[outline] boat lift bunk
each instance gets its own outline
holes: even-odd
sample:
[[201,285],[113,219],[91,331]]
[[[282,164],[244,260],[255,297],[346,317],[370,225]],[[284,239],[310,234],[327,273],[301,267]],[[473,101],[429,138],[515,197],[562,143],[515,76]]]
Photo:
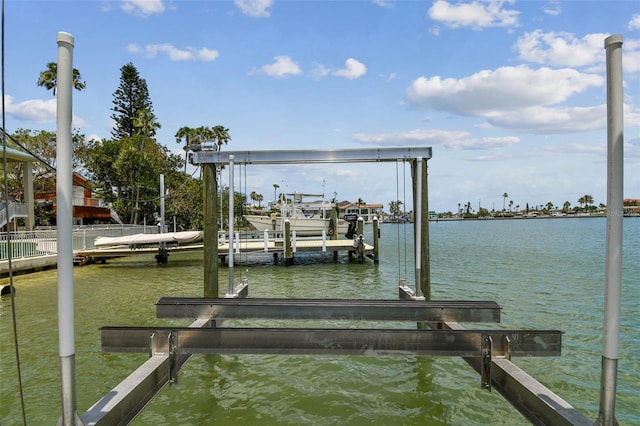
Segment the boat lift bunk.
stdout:
[[[491,301],[430,301],[428,217],[426,164],[431,157],[431,147],[333,150],[230,152],[206,150],[204,146],[191,154],[193,164],[202,165],[205,188],[205,220],[204,243],[204,298],[161,298],[156,304],[157,318],[196,318],[189,327],[102,327],[101,332],[103,352],[144,352],[150,354],[150,359],[80,417],[85,424],[126,424],[167,384],[177,384],[179,370],[192,354],[299,354],[385,356],[413,354],[420,356],[461,356],[480,373],[482,388],[496,389],[533,424],[592,425],[591,421],[565,401],[509,361],[512,356],[560,356],[562,332],[557,330],[516,330],[464,329],[459,323],[500,323],[500,306]],[[233,252],[229,254],[229,289],[224,298],[218,297],[217,242],[215,195],[217,191],[215,166],[227,165],[233,183],[233,164],[281,164],[379,162],[410,162],[413,176],[415,223],[415,289],[409,288],[404,281],[399,282],[399,300],[274,299],[248,298],[249,284],[245,277],[237,287],[233,282]],[[224,319],[243,318],[382,321],[406,321],[410,329],[236,328],[224,327]],[[230,223],[233,223],[233,206],[229,205]],[[229,229],[229,239],[233,239],[233,229]]]

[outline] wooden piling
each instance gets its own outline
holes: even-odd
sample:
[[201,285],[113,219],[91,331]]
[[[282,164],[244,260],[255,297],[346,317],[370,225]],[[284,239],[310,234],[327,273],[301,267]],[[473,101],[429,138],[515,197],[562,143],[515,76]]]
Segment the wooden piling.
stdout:
[[284,234],[285,266],[289,266],[293,265],[293,254],[291,242],[291,225],[289,220],[285,218],[284,225]]
[[364,220],[362,217],[358,217],[357,224],[357,255],[359,264],[364,262],[364,224]]
[[204,185],[203,192],[204,228],[203,234],[204,252],[204,298],[219,298],[218,281],[218,205],[216,169],[216,164],[212,163],[202,163],[203,181]]
[[374,264],[379,264],[379,228],[378,217],[374,215],[373,222],[373,247],[374,245],[373,254],[373,260]]

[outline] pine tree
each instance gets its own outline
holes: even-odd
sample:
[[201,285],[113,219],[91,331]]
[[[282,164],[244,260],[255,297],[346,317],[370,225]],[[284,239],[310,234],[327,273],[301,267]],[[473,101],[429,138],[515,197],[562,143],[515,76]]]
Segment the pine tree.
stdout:
[[[141,110],[145,110],[149,114],[153,114],[153,108],[149,95],[146,80],[140,77],[138,71],[132,63],[128,63],[121,68],[121,72],[120,85],[113,95],[113,113],[111,117],[115,123],[112,135],[115,139],[120,139],[136,135],[139,131],[134,124]],[[152,133],[147,136],[153,137],[156,129],[152,129]]]

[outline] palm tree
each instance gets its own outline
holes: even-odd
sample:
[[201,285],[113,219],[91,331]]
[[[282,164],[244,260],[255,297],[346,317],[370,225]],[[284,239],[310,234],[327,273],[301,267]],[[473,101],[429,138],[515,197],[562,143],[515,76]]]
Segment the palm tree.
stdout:
[[591,208],[589,206],[593,204],[594,200],[592,195],[586,194],[585,194],[583,198],[584,198],[585,208],[590,212],[591,212]]
[[583,196],[578,199],[578,204],[579,202],[581,208],[582,210],[582,205],[586,203],[585,198],[584,196]]
[[[53,96],[57,95],[56,94],[57,80],[57,62],[49,62],[47,65],[47,69],[41,72],[38,79],[37,84],[38,86],[47,88],[45,90],[53,90]],[[86,83],[81,80],[81,76],[79,70],[74,68],[73,71],[72,83],[74,88],[79,91],[80,91],[86,88]]]
[[137,130],[138,134],[143,136],[150,137],[154,137],[157,128],[158,130],[161,126],[154,114],[148,110],[144,109],[138,111],[137,115],[133,121],[133,125]]
[[505,211],[505,204],[506,200],[509,196],[508,193],[505,192],[502,196],[503,198],[503,214]]
[[359,211],[358,216],[361,216],[361,206],[366,204],[364,200],[362,198],[358,198],[358,201],[355,203],[358,205]]
[[277,194],[276,192],[277,190],[280,186],[276,183],[273,184],[274,190],[274,202],[275,202],[277,198]]
[[211,129],[209,134],[211,139],[218,142],[218,149],[220,149],[223,144],[227,144],[231,138],[229,134],[229,129],[224,127],[225,126],[217,125]]
[[565,201],[563,204],[563,212],[566,213],[569,211],[571,204],[569,201]]

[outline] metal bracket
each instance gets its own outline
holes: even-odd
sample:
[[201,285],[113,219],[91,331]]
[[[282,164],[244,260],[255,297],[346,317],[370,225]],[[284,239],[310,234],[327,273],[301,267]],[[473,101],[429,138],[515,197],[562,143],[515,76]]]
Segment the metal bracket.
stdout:
[[178,343],[178,335],[176,331],[171,331],[168,335],[168,341],[169,377],[169,386],[173,385],[178,384],[178,377],[179,365],[177,362],[176,356]]
[[505,341],[505,345],[506,359],[510,361],[511,359],[511,339],[508,337],[510,336],[504,336]]
[[481,386],[483,389],[487,389],[491,392],[491,375],[492,353],[492,347],[493,341],[492,337],[489,335],[482,339],[482,352],[481,377]]

